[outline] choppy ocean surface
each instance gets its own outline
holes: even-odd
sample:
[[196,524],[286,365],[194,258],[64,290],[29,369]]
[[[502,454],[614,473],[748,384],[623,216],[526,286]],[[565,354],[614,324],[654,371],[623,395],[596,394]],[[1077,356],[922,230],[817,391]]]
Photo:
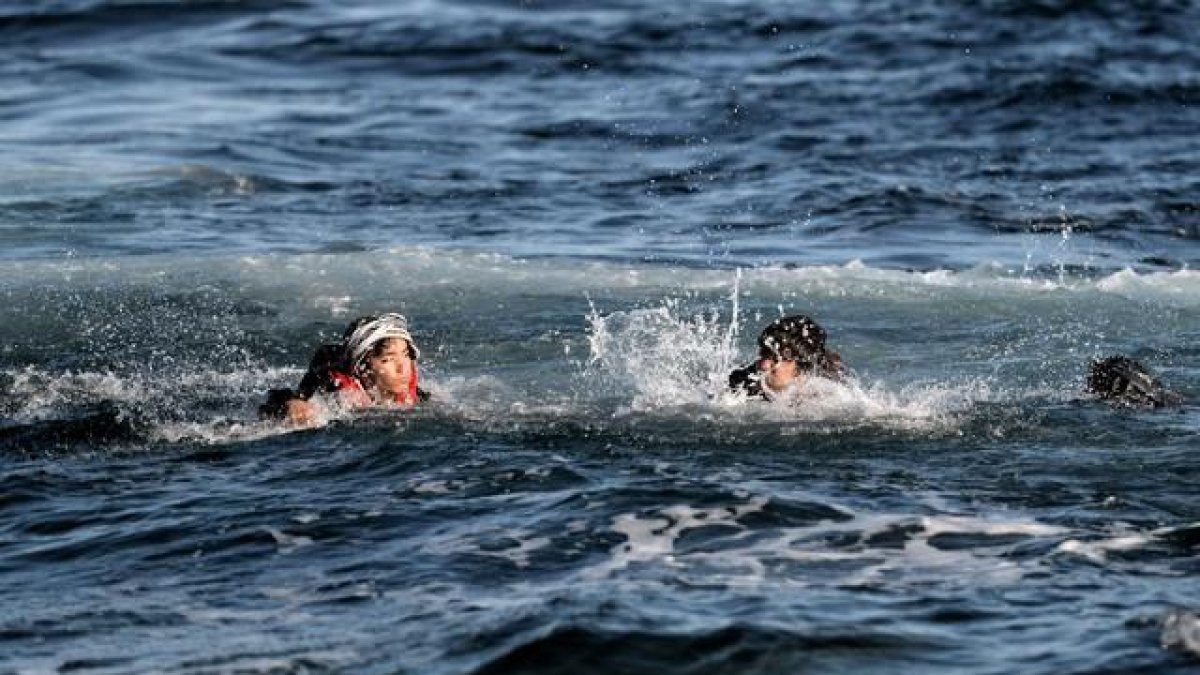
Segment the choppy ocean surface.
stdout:
[[[1200,6],[1193,2],[1037,1],[828,3],[471,2],[9,0],[0,7],[0,667],[0,673],[280,672],[463,673],[1192,673],[1200,664],[1200,77]],[[313,349],[360,313],[400,310],[412,319],[432,402],[416,411],[333,416],[316,429],[290,430],[255,419],[265,390],[295,383]],[[816,316],[854,373],[798,407],[743,401],[724,392],[726,373],[750,358],[757,329],[785,312]],[[1193,403],[1152,412],[1108,408],[1080,391],[1089,359],[1114,353],[1135,355]]]

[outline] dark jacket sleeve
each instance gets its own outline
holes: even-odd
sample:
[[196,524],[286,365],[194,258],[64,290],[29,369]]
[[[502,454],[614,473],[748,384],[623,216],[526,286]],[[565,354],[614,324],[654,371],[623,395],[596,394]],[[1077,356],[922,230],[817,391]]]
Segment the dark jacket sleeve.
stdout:
[[297,399],[306,400],[318,393],[325,393],[335,391],[336,387],[328,372],[336,365],[341,351],[338,344],[325,344],[318,348],[310,361],[308,369],[296,389],[281,388],[268,390],[266,401],[258,408],[259,416],[263,418],[283,418],[286,412],[286,406],[289,401]]
[[298,397],[306,400],[319,393],[330,393],[336,391],[336,385],[330,376],[330,372],[338,365],[341,354],[341,347],[336,344],[324,344],[317,349],[312,358],[306,372],[296,389]]
[[740,392],[750,397],[762,397],[763,393],[761,381],[761,377],[755,364],[752,364],[735,370],[730,373],[728,383],[729,389],[733,392]]

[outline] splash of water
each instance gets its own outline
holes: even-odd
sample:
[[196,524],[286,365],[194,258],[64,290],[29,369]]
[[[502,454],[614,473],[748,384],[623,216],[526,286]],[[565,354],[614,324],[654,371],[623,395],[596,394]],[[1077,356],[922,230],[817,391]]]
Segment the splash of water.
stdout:
[[685,299],[666,297],[659,306],[603,314],[593,303],[588,317],[590,354],[584,374],[590,383],[603,382],[615,395],[626,394],[623,412],[642,413],[697,407],[709,413],[725,413],[725,417],[795,422],[836,423],[884,422],[906,428],[936,426],[954,422],[955,415],[994,394],[988,384],[975,380],[958,384],[937,382],[911,386],[895,391],[882,382],[867,383],[853,377],[842,383],[812,377],[789,396],[751,406],[743,394],[728,390],[728,374],[738,363],[738,336],[741,326],[738,303],[740,275],[734,278],[727,315],[718,308],[691,309]]

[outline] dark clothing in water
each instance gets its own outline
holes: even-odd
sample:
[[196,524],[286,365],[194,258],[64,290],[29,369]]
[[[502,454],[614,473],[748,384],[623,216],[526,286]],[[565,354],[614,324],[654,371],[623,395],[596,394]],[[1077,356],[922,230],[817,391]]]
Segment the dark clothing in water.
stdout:
[[[295,389],[284,388],[268,390],[266,402],[259,408],[259,416],[270,418],[281,418],[285,416],[287,402],[296,399],[307,400],[318,394],[333,394],[345,386],[338,381],[344,381],[348,376],[343,369],[343,345],[335,343],[321,345],[315,352],[306,371],[299,384]],[[417,402],[426,402],[429,398],[429,392],[417,387]]]
[[756,364],[752,364],[732,371],[729,376],[728,385],[732,392],[740,392],[749,397],[765,398],[761,376]]

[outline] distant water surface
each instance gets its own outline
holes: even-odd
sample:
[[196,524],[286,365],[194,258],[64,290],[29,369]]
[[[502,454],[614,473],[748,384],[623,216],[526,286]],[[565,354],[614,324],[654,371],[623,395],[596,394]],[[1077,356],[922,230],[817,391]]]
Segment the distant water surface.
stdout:
[[1132,265],[1173,268],[1195,263],[1200,224],[1197,198],[1200,57],[1192,33],[1200,12],[1193,3],[984,2],[975,4],[838,2],[812,7],[717,1],[666,7],[651,3],[433,2],[68,2],[9,2],[0,12],[0,103],[6,159],[0,179],[2,257],[336,250],[416,243],[466,247],[519,255],[674,261],[700,265],[863,260],[892,267],[959,268],[985,262],[1062,261],[1105,268]]

